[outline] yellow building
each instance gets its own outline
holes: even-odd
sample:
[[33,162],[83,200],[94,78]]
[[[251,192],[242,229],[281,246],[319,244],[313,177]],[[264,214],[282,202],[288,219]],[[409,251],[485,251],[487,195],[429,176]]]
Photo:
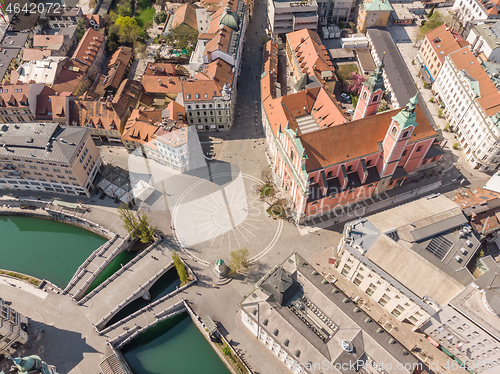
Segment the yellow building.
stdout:
[[385,28],[387,24],[390,14],[393,10],[393,9],[388,0],[373,0],[371,1],[367,1],[362,3],[359,10],[358,14],[357,25],[358,31],[364,33],[367,28],[378,27]]

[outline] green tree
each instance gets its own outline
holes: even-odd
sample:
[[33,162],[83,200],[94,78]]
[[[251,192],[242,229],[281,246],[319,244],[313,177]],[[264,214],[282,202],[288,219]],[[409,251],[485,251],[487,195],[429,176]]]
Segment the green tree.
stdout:
[[122,203],[118,208],[120,216],[123,222],[125,228],[132,238],[137,238],[143,243],[148,243],[152,241],[154,235],[157,230],[157,226],[152,226],[146,213],[142,212],[138,218],[133,211],[126,205]]
[[185,266],[183,262],[178,255],[176,251],[172,251],[172,258],[178,274],[181,284],[181,285],[186,283],[188,279],[188,275]]
[[378,108],[377,112],[383,112],[389,109],[389,106],[386,100],[384,99],[382,99]]
[[431,18],[429,17],[432,17],[433,14],[435,9],[435,5],[433,5],[427,16],[427,17]]
[[423,39],[428,32],[442,25],[446,20],[439,12],[435,12],[431,15],[433,16],[428,16],[428,20],[424,24],[420,26],[419,33],[419,39]]
[[119,27],[113,24],[109,27],[108,32],[108,37],[106,46],[107,48],[110,53],[114,52],[118,47],[120,42],[119,31]]
[[137,229],[139,222],[137,218],[133,212],[132,212],[128,206],[123,203],[118,207],[119,214],[123,222],[125,230],[133,237],[137,237]]
[[157,230],[157,226],[152,226],[146,213],[142,212],[139,216],[137,228],[137,236],[142,243],[147,243],[152,242],[154,235],[155,234]]
[[81,40],[85,32],[85,20],[82,18],[78,18],[76,32],[78,40],[79,41]]
[[130,7],[123,6],[119,6],[117,9],[117,12],[120,17],[130,17],[132,14]]
[[154,17],[154,21],[159,25],[163,24],[166,20],[168,15],[164,12],[159,12],[161,13],[157,13]]
[[133,18],[127,16],[125,17],[118,17],[115,22],[115,25],[119,27],[119,31],[118,35],[119,35],[120,42],[127,43],[131,43],[138,39],[139,33],[139,27],[136,20]]
[[196,45],[198,37],[198,31],[182,23],[181,25],[174,29],[166,38],[168,44],[174,48],[183,49],[187,49]]
[[248,262],[249,251],[245,248],[241,248],[241,249],[234,251],[230,252],[230,266],[231,272],[234,276],[235,275],[248,267],[249,263]]

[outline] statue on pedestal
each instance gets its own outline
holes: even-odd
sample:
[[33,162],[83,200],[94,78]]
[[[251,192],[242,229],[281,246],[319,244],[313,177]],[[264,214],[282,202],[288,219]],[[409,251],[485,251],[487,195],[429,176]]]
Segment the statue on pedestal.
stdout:
[[222,277],[226,276],[228,272],[228,268],[225,263],[224,260],[220,259],[217,259],[215,263],[215,268],[214,270]]
[[[36,355],[33,355],[22,358],[18,357],[13,359],[11,356],[7,356],[8,359],[12,360],[19,374],[58,374],[54,366],[48,365],[43,361],[42,361],[40,357]],[[4,374],[3,370],[0,374]]]

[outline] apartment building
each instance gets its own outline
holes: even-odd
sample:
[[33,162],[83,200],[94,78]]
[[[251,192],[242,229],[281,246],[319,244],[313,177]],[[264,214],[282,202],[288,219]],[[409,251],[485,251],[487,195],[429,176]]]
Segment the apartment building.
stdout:
[[393,10],[392,6],[388,0],[369,0],[371,1],[366,1],[359,5],[359,9],[357,23],[358,32],[365,33],[367,28],[378,27],[386,28],[390,15]]
[[32,82],[45,84],[49,86],[53,86],[59,75],[68,61],[68,57],[58,56],[49,56],[37,61],[31,61],[20,65],[15,71],[11,73],[11,83],[28,83]]
[[82,127],[65,127],[52,123],[21,123],[2,125],[0,130],[2,147],[0,147],[0,189],[15,190],[45,191],[66,194],[90,196],[94,186],[94,180],[101,164],[99,152],[90,135],[90,130]]
[[491,60],[500,63],[500,21],[490,20],[483,20],[479,21],[472,21],[467,25],[468,33],[466,40],[471,44],[471,49],[475,55],[480,57],[484,60]]
[[493,170],[497,168],[500,161],[500,131],[498,127],[500,120],[500,93],[498,89],[500,81],[497,77],[500,70],[500,66],[491,62],[481,63],[473,54],[471,48],[468,46],[449,54],[445,59],[445,62],[435,83],[435,88],[440,99],[446,104],[445,113],[452,127],[457,135],[458,142],[464,150],[467,156],[467,161],[476,169],[484,171]]
[[20,347],[28,341],[29,322],[28,318],[11,308],[5,300],[1,299],[0,300],[0,355],[4,356],[11,355]]
[[337,24],[340,22],[346,22],[351,20],[354,12],[354,7],[356,4],[356,2],[351,0],[340,1],[328,0],[317,0],[317,4],[318,24],[321,26],[325,26],[331,23],[333,24]]
[[411,353],[407,350],[379,324],[371,319],[364,311],[351,303],[349,297],[315,271],[311,265],[295,252],[282,263],[277,265],[258,282],[253,290],[240,304],[241,311],[240,316],[244,325],[256,338],[257,344],[267,347],[290,372],[297,374],[317,374],[329,372],[338,374],[350,372],[369,373],[386,373],[417,374],[422,372],[424,365]]
[[222,59],[218,59],[208,64],[206,68],[191,79],[182,81],[182,95],[178,96],[176,102],[183,106],[186,111],[186,123],[195,126],[198,131],[217,131],[231,128],[234,114],[235,96],[232,91],[233,84],[234,80],[233,67]]
[[53,56],[66,56],[73,44],[71,39],[69,35],[59,34],[61,35],[33,35],[33,42],[32,46],[35,48],[53,51]]
[[318,11],[318,3],[314,0],[299,1],[281,0],[268,0],[267,7],[267,21],[269,29],[274,39],[276,36],[285,34],[305,28],[313,30],[317,29],[319,20]]
[[452,12],[464,25],[468,22],[473,20],[494,19],[499,18],[499,10],[500,2],[497,0],[491,0],[487,1],[483,0],[455,0],[452,8]]
[[295,84],[293,88],[295,92],[314,86],[322,85],[327,87],[333,94],[337,80],[332,62],[325,47],[322,43],[316,31],[305,29],[293,32],[286,35],[286,52],[288,64],[292,67]]
[[498,276],[500,268],[493,258],[489,256],[480,260],[486,271],[476,279],[446,305],[428,321],[421,328],[431,343],[452,357],[469,371],[482,374],[493,374],[497,372],[500,361],[500,331],[499,327],[500,305],[500,299],[497,291],[500,286],[500,280]]
[[445,58],[448,54],[464,47],[470,43],[464,40],[458,32],[452,28],[450,28],[445,24],[444,24],[430,31],[426,34],[418,54],[417,57],[423,65],[424,68],[422,73],[427,74],[432,82],[435,81],[442,66]]
[[92,76],[98,72],[101,68],[105,58],[105,52],[106,38],[102,33],[91,28],[88,28],[81,40],[72,57],[72,59],[88,66],[89,68],[88,74]]
[[345,225],[343,237],[335,253],[339,259],[336,265],[341,275],[360,288],[371,302],[379,304],[397,319],[411,324],[414,331],[420,327],[443,306],[466,288],[475,279],[465,265],[473,258],[480,244],[470,227],[459,205],[443,196],[439,195],[423,198],[386,211],[353,221]]
[[34,84],[4,84],[0,86],[0,123],[35,122],[37,97],[42,92],[46,85],[40,83]]
[[77,7],[64,7],[60,9],[56,12],[55,6],[51,11],[46,13],[45,15],[51,28],[61,28],[75,26],[77,25],[77,19],[82,18],[83,16],[83,12],[81,8]]

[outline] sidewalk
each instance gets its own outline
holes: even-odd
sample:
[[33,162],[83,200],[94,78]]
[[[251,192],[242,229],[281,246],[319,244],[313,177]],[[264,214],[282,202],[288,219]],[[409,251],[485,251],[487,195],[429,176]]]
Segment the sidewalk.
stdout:
[[[331,249],[313,254],[308,262],[313,265],[320,274],[326,274],[331,273],[337,280],[334,284],[352,299],[359,295],[358,306],[367,312],[375,322],[376,321],[381,325],[420,360],[428,365],[431,365],[431,370],[435,373],[440,373],[467,374],[466,370],[462,368],[458,370],[452,370],[457,366],[453,364],[454,360],[431,344],[426,338],[424,334],[411,331],[412,325],[405,324],[395,318],[385,309],[377,303],[353,284],[349,282],[330,264],[328,264],[328,258],[332,257]],[[367,300],[363,304],[361,300]]]

